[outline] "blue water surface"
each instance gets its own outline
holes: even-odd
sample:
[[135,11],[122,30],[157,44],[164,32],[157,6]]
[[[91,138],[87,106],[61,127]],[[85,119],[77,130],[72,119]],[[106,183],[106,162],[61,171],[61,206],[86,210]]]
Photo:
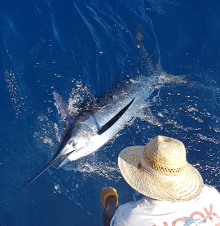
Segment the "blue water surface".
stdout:
[[[9,0],[0,2],[0,57],[1,123],[0,136],[1,147],[0,170],[0,225],[33,225],[75,225],[102,225],[102,207],[100,203],[100,191],[105,186],[113,186],[118,190],[120,203],[131,201],[135,191],[128,186],[120,174],[117,165],[117,156],[122,149],[131,145],[143,145],[158,134],[173,137],[182,140],[187,149],[189,162],[193,164],[200,170],[205,182],[220,189],[219,176],[220,109],[219,105],[220,71],[220,30],[219,1],[215,0],[174,1],[168,0],[100,1],[96,0],[44,0],[40,1]],[[111,141],[94,154],[78,160],[57,171],[49,170],[23,191],[22,187],[48,163],[58,148],[63,132],[61,120],[54,104],[53,92],[57,90],[68,103],[73,103],[72,111],[77,112],[79,104],[88,98],[98,97],[102,93],[108,92],[116,83],[128,77],[132,78],[141,74],[149,76],[145,57],[138,45],[135,35],[137,28],[141,28],[144,38],[143,43],[154,64],[160,66],[169,74],[176,76],[184,75],[185,83],[166,82],[149,98],[150,104],[141,117],[133,121],[131,125],[126,127]]]

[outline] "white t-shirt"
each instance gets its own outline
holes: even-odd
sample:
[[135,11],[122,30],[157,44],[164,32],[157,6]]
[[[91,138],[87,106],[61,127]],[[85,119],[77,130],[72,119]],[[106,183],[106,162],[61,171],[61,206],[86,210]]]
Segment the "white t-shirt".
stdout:
[[111,221],[110,225],[113,226],[190,226],[194,226],[199,225],[206,226],[210,225],[215,226],[220,226],[220,195],[218,191],[214,188],[208,185],[204,185],[204,187],[200,195],[195,199],[189,201],[183,202],[174,202],[174,203],[162,201],[154,200],[150,198],[145,197],[135,202],[130,202],[119,206],[116,212]]

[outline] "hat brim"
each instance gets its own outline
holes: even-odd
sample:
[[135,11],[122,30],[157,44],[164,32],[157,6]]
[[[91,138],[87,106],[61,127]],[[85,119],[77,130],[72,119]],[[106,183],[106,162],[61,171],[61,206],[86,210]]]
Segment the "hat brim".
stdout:
[[185,175],[180,179],[176,181],[165,181],[158,179],[144,171],[140,163],[139,153],[143,146],[134,146],[123,149],[119,155],[118,160],[118,165],[122,175],[128,184],[134,189],[140,193],[148,197],[159,200],[163,201],[176,202],[181,202],[191,200],[199,196],[201,192],[204,185],[203,180],[200,174],[197,169],[188,163],[186,169],[184,173]]

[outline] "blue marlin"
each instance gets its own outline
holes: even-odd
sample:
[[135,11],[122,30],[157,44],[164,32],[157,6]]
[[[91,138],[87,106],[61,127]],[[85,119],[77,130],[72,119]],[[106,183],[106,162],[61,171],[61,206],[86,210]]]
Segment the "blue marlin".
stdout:
[[68,128],[64,137],[56,153],[52,159],[28,184],[23,187],[25,188],[28,186],[50,167],[56,165],[58,169],[71,161],[79,159],[96,151],[114,137],[118,132],[124,128],[124,126],[136,118],[141,110],[147,106],[152,96],[155,97],[155,90],[158,90],[158,86],[164,83],[176,81],[174,76],[167,74],[163,71],[157,74],[157,70],[153,67],[142,42],[142,34],[138,30],[137,40],[140,44],[142,51],[147,59],[147,63],[149,71],[149,76],[140,75],[133,78],[128,78],[119,83],[109,92],[100,96],[99,98],[95,98],[89,105],[76,116],[72,117],[68,114],[67,109],[60,95],[55,92],[54,97],[58,109],[62,119],[67,121]]
[[137,115],[139,110],[143,104],[146,105],[146,100],[154,89],[150,89],[151,84],[146,81],[148,79],[144,76],[140,76],[133,79],[128,79],[119,84],[107,94],[103,94],[101,97],[94,100],[87,109],[81,111],[78,115],[73,118],[66,113],[64,107],[65,106],[60,95],[55,92],[54,94],[61,118],[65,120],[68,125],[68,128],[56,153],[52,159],[28,184],[23,187],[25,188],[28,186],[50,167],[54,165],[58,168],[63,166],[69,162],[73,161],[88,155],[96,151],[115,136],[129,122]]

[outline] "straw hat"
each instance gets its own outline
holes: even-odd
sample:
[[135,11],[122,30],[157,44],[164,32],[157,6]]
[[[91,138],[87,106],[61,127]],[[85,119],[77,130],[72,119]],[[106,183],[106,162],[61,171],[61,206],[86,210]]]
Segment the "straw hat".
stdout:
[[203,187],[203,180],[199,172],[190,164],[186,161],[186,151],[184,145],[181,141],[171,138],[163,136],[158,136],[144,146],[135,146],[129,147],[121,151],[118,158],[118,164],[122,175],[129,185],[138,192],[148,197],[159,200],[173,202],[181,202],[191,200],[199,196]]

